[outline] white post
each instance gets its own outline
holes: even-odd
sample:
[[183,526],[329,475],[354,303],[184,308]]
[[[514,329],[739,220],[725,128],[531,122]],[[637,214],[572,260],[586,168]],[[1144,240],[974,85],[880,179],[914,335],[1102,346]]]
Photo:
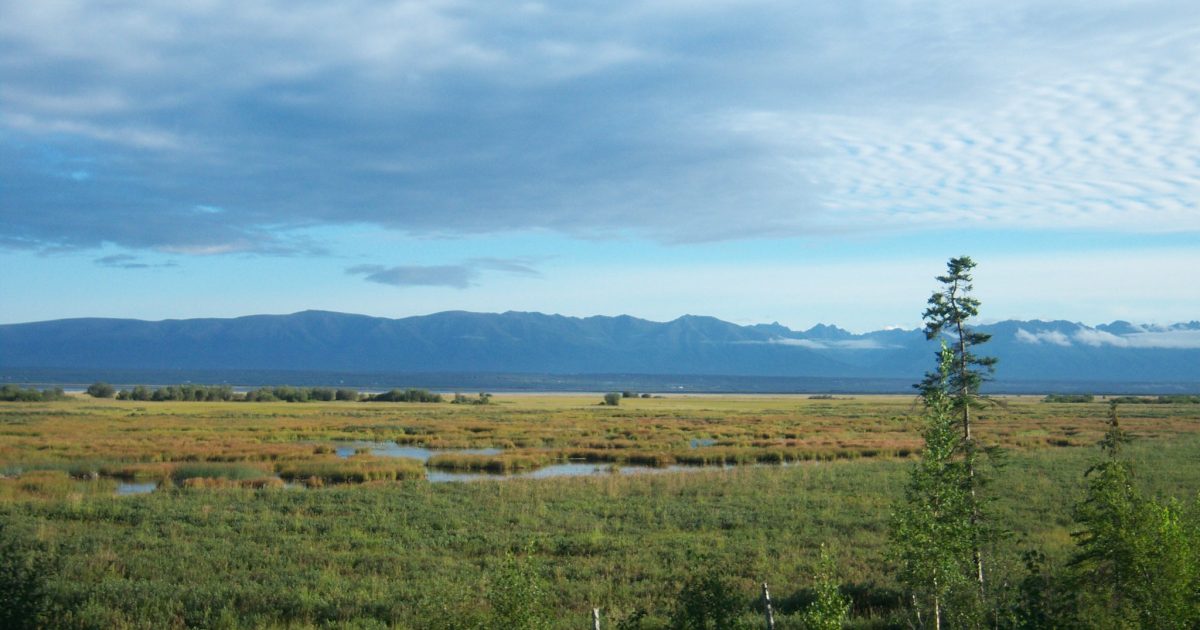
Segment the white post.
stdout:
[[762,585],[762,596],[763,596],[766,625],[767,630],[775,630],[775,625],[768,586],[765,581]]

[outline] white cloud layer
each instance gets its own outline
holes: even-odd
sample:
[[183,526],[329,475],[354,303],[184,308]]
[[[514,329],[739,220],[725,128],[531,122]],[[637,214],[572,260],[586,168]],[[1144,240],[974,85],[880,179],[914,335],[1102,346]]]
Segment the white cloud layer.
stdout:
[[1031,344],[1039,344],[1043,343],[1066,347],[1072,345],[1069,337],[1060,331],[1040,331],[1031,333],[1023,329],[1018,329],[1015,336],[1018,341]]
[[1078,344],[1083,346],[1149,349],[1200,349],[1200,330],[1161,330],[1120,334],[1085,327],[1081,327],[1068,335],[1060,331],[1042,331],[1030,332],[1019,328],[1015,337],[1020,342],[1032,344],[1049,344],[1068,347]]
[[788,346],[793,346],[821,350],[835,349],[840,350],[879,350],[894,347],[879,343],[876,339],[850,339],[836,340],[781,338],[772,339],[770,343]]

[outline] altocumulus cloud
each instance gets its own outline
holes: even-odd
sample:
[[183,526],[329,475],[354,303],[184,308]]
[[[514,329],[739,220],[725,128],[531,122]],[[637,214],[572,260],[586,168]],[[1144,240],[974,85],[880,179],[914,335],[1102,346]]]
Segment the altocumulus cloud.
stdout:
[[[1200,195],[1200,85],[1192,76],[1200,61],[1200,3],[1104,0],[1047,4],[1034,0],[914,3],[890,0],[861,3],[691,3],[508,4],[478,1],[297,3],[288,1],[171,3],[0,0],[0,37],[6,52],[0,71],[0,217],[6,228],[0,247],[87,248],[108,244],[189,254],[321,252],[321,244],[298,236],[326,226],[370,224],[409,234],[466,234],[541,229],[588,237],[629,234],[679,242],[878,229],[935,229],[948,226],[1200,231],[1194,200]],[[471,282],[474,268],[411,273],[453,285]]]

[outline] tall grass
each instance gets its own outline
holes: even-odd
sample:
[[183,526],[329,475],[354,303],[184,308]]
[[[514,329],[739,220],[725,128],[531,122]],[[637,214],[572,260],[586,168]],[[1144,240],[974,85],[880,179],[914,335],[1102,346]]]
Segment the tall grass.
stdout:
[[302,482],[312,485],[355,483],[362,483],[372,481],[392,481],[425,478],[425,468],[419,460],[400,458],[383,458],[366,455],[357,455],[350,458],[339,460],[304,460],[277,464],[278,475],[284,480]]

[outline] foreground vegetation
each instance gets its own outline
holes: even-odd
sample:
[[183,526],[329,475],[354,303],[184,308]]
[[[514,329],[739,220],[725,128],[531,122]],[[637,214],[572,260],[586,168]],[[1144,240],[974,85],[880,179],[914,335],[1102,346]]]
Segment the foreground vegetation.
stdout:
[[[910,621],[888,552],[887,531],[895,501],[902,496],[923,429],[913,398],[696,397],[630,398],[617,407],[595,405],[596,396],[501,396],[486,405],[444,404],[147,402],[84,399],[0,405],[0,518],[5,606],[47,627],[509,627],[518,618],[556,628],[586,627],[593,607],[601,607],[606,627],[669,627],[706,602],[724,602],[730,624],[761,624],[760,583],[771,584],[778,628],[802,627],[806,605],[818,599],[820,548],[827,545],[839,591],[852,600],[852,627],[906,627]],[[1037,549],[1045,575],[1064,565],[1075,549],[1073,507],[1088,491],[1083,472],[1097,459],[1108,401],[1053,403],[1015,397],[980,411],[979,440],[1008,447],[1007,462],[991,480],[989,516],[1013,531],[990,552],[994,583],[1015,587],[1028,577],[1021,553]],[[420,462],[362,454],[340,459],[330,446],[344,440],[389,441],[445,448],[504,447],[500,462],[536,461],[583,453],[676,461],[702,453],[713,461],[758,462],[762,453],[812,453],[793,466],[759,466],[696,472],[441,484],[425,482]],[[1125,450],[1139,472],[1133,482],[1148,495],[1190,499],[1200,483],[1200,404],[1122,406],[1122,426],[1139,439]],[[164,489],[144,496],[113,497],[117,479],[170,479]],[[275,476],[306,483],[310,489],[287,488]]]
[[[490,404],[319,402],[297,405],[287,403],[149,402],[80,398],[48,403],[6,403],[0,407],[0,476],[55,468],[79,477],[94,475],[127,480],[165,478],[180,464],[223,463],[257,468],[266,477],[279,472],[281,466],[301,463],[339,465],[332,446],[347,441],[389,442],[438,449],[495,448],[503,451],[482,458],[449,454],[430,463],[445,470],[527,470],[566,460],[655,465],[736,464],[910,458],[922,447],[920,408],[912,396],[841,398],[703,396],[625,399],[620,407],[595,405],[595,396],[510,396],[495,398]],[[1016,451],[1092,446],[1103,436],[1107,401],[1099,397],[1094,403],[1045,403],[1031,397],[1015,397],[979,411],[980,440]],[[1198,432],[1196,403],[1124,406],[1124,426],[1142,438],[1169,438]]]
[[[765,580],[773,586],[782,628],[813,598],[811,572],[823,542],[831,545],[842,590],[853,598],[856,624],[865,627],[902,623],[902,603],[885,561],[888,509],[901,492],[907,465],[889,461],[849,461],[780,468],[749,468],[701,473],[455,484],[412,481],[306,490],[185,488],[135,497],[113,497],[84,491],[93,482],[71,481],[63,474],[28,480],[48,493],[54,483],[69,486],[65,499],[9,502],[3,507],[4,538],[21,561],[45,564],[36,575],[40,610],[48,627],[207,627],[357,624],[361,627],[467,627],[488,622],[492,604],[479,599],[504,575],[508,553],[527,558],[544,582],[545,601],[557,628],[584,627],[593,605],[615,620],[645,610],[644,628],[667,624],[682,586],[695,574],[717,573],[730,583],[738,618],[758,620],[757,585]],[[996,579],[1021,580],[1020,551],[1036,546],[1057,563],[1072,550],[1070,505],[1083,495],[1082,471],[1093,454],[1082,449],[1036,451],[1015,456],[995,482],[997,518],[1013,524],[1016,534],[996,556],[1010,559]],[[1134,447],[1147,492],[1186,496],[1200,485],[1200,470],[1178,464],[1200,458],[1200,439]]]

